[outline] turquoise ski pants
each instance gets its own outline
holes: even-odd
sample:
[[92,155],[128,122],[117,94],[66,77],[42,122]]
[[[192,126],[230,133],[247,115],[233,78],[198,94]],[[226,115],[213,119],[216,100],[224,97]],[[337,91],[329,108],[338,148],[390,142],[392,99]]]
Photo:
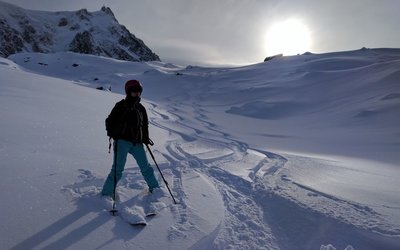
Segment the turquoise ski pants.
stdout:
[[102,195],[110,196],[114,196],[114,186],[115,172],[116,174],[116,182],[118,183],[122,176],[122,173],[124,169],[128,153],[132,155],[135,159],[140,169],[141,173],[149,188],[151,190],[159,187],[159,183],[155,177],[153,168],[150,165],[147,159],[145,151],[142,143],[138,143],[134,144],[128,141],[123,140],[119,139],[114,142],[114,161],[110,172],[104,184],[102,191]]

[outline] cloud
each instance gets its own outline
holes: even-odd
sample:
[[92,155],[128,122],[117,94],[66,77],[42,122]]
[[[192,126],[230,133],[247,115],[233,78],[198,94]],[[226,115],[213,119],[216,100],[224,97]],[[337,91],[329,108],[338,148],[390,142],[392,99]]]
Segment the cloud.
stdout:
[[161,59],[163,60],[185,65],[189,64],[206,65],[221,64],[225,63],[224,55],[220,53],[217,47],[207,44],[200,42],[195,42],[188,40],[175,39],[171,38],[172,39],[166,39],[159,43],[153,45],[156,51],[163,51],[163,56]]
[[74,0],[66,1],[44,0],[39,1],[23,0],[4,0],[18,5],[24,8],[46,10],[77,10],[85,7],[91,11],[100,9],[102,5],[111,7],[119,22],[124,25],[134,34],[141,39],[165,61],[170,60],[186,64],[195,63],[243,64],[262,61],[266,55],[264,41],[265,33],[274,22],[279,22],[292,18],[303,19],[313,34],[313,52],[323,52],[353,49],[364,47],[397,47],[400,42],[400,34],[397,30],[400,17],[397,12],[400,7],[400,1],[394,0],[379,1],[373,0],[338,0],[332,1],[310,0],[207,0],[200,1],[172,0],[133,1],[129,0]]

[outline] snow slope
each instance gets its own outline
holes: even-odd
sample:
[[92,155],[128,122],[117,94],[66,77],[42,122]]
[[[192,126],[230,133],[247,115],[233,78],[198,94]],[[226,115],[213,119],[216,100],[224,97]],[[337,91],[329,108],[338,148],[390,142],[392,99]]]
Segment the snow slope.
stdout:
[[[43,54],[19,54],[1,60],[0,71],[1,156],[3,181],[0,185],[2,202],[1,247],[17,249],[46,248],[99,249],[141,249],[281,249],[346,249],[396,249],[400,247],[399,161],[400,49],[374,49],[318,55],[284,57],[264,63],[237,68],[218,68],[182,67],[159,62],[153,63],[123,62],[107,58],[69,53]],[[103,126],[105,117],[122,95],[93,89],[102,86],[123,94],[123,82],[133,78],[141,80],[145,86],[144,97],[151,121],[150,134],[156,143],[154,152],[180,204],[175,205],[165,196],[163,201],[168,206],[143,229],[132,228],[120,217],[110,217],[98,194],[113,159],[107,153],[107,140]],[[129,160],[119,188],[120,206],[134,206],[135,197],[143,194],[144,184],[133,161]]]
[[[168,209],[152,220],[145,234],[118,218],[111,217],[102,203],[98,193],[109,170],[112,158],[107,152],[108,141],[104,134],[104,127],[95,124],[104,124],[104,119],[115,102],[120,100],[121,96],[98,91],[72,84],[66,81],[23,72],[9,61],[1,59],[1,111],[2,121],[1,148],[2,176],[4,180],[1,184],[2,211],[1,242],[1,249],[60,249],[68,247],[76,249],[112,248],[137,247],[158,249],[172,244],[168,239],[173,239],[172,248],[186,248],[202,238],[206,232],[214,230],[221,219],[223,210],[222,201],[214,186],[201,173],[176,167],[172,173],[168,164],[162,163],[160,168],[166,169],[164,173],[173,186],[174,190],[180,197],[180,206],[172,206],[169,199]],[[119,187],[121,207],[145,189],[144,180],[138,178],[140,173],[131,160],[126,167],[125,178]],[[152,133],[158,137],[166,137],[166,132],[153,129]],[[192,194],[183,200],[186,189]],[[191,238],[185,237],[190,232]],[[154,240],[152,235],[158,235]]]

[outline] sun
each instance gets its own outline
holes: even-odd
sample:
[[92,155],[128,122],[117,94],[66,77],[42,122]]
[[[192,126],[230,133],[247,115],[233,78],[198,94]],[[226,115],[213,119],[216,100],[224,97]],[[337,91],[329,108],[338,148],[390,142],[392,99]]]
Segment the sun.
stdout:
[[279,54],[290,55],[300,54],[311,50],[311,34],[309,30],[305,24],[301,20],[297,19],[289,19],[284,21],[275,23],[272,25],[266,34],[265,39],[265,48],[268,56]]

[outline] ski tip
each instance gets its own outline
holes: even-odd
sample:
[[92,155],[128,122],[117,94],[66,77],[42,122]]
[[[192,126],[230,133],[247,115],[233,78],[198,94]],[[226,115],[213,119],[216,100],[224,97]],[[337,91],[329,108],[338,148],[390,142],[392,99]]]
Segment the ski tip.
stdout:
[[153,212],[149,212],[151,213],[148,213],[147,212],[146,217],[152,217],[157,215],[157,213]]
[[135,226],[143,227],[147,225],[147,223],[143,222],[140,222],[136,223],[130,223],[130,225]]

